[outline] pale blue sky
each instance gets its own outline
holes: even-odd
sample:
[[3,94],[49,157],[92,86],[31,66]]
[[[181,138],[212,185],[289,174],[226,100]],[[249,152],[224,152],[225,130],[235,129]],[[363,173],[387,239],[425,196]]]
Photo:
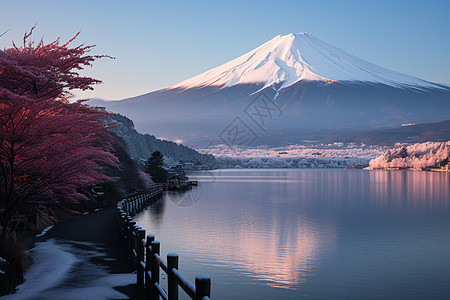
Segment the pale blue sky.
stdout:
[[450,1],[387,1],[383,0],[373,1],[300,1],[162,1],[96,1],[30,0],[12,1],[0,0],[0,32],[8,31],[0,40],[0,48],[9,47],[13,39],[19,43],[24,32],[37,23],[35,39],[50,41],[60,36],[65,40],[81,30],[77,43],[96,44],[95,53],[115,56],[115,60],[103,59],[85,73],[104,81],[92,92],[76,95],[80,97],[98,97],[110,99],[122,99],[167,87],[231,60],[255,48],[278,34],[305,31],[332,45],[376,64],[434,82],[450,83]]

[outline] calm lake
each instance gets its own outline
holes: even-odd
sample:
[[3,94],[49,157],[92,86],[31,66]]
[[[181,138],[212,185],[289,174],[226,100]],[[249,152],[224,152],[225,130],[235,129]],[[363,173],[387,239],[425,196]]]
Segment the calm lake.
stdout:
[[199,186],[185,193],[167,192],[162,199],[135,217],[137,223],[161,241],[161,254],[165,257],[169,251],[180,254],[180,272],[193,282],[196,275],[206,274],[212,277],[212,299],[450,299],[450,173],[401,171],[375,171],[332,169],[284,169],[256,170],[252,169],[203,171],[190,174],[190,179],[199,181]]

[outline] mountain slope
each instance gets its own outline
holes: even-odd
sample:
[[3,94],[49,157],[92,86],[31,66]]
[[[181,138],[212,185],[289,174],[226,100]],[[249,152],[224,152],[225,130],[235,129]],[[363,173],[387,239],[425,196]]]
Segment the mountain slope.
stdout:
[[90,103],[105,106],[110,110],[128,116],[135,122],[138,131],[147,132],[173,140],[181,139],[189,146],[205,146],[212,143],[233,144],[237,139],[229,139],[231,131],[247,133],[248,146],[262,145],[281,146],[300,143],[304,140],[317,139],[365,130],[375,130],[398,127],[406,123],[428,123],[448,119],[450,115],[450,87],[432,83],[374,65],[327,44],[308,34],[279,35],[252,51],[230,62],[168,88],[136,97],[114,102],[94,101]]
[[373,145],[392,146],[396,143],[423,143],[428,141],[441,142],[450,141],[450,120],[447,120],[439,122],[404,126],[390,129],[354,133],[336,137],[332,140],[338,140],[344,142],[352,142],[363,143]]
[[226,87],[238,84],[262,84],[263,88],[273,85],[277,85],[281,88],[287,87],[301,80],[320,81],[358,81],[384,84],[396,87],[420,87],[429,88],[436,87],[435,84],[407,75],[396,72],[370,63],[345,52],[322,41],[307,33],[303,32],[298,34],[279,35],[255,49],[227,63],[171,87],[185,89],[212,85]]

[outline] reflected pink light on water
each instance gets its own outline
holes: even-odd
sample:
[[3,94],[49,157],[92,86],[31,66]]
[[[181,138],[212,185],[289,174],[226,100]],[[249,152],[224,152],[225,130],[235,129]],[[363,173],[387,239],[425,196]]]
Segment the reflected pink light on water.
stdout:
[[[431,208],[435,206],[440,206],[443,208],[448,208],[449,202],[444,202],[439,199],[450,199],[450,174],[442,172],[431,173],[414,171],[397,171],[370,171],[371,183],[372,181],[371,189],[374,189],[377,203],[381,206],[392,206],[400,209],[405,208],[410,209]],[[399,199],[407,199],[407,202],[399,201]]]
[[[236,284],[245,289],[259,280],[261,286],[277,288],[287,293],[304,288],[316,282],[321,270],[329,268],[331,272],[346,266],[331,258],[340,248],[353,253],[357,257],[341,257],[349,263],[349,270],[354,271],[361,262],[371,265],[382,257],[403,253],[404,248],[408,246],[407,254],[413,257],[421,251],[420,244],[414,240],[416,235],[422,239],[427,236],[414,224],[422,222],[428,231],[429,220],[421,217],[441,211],[448,211],[450,195],[450,173],[399,171],[329,170],[274,170],[266,171],[240,170],[204,172],[194,180],[199,180],[199,187],[187,193],[165,193],[165,208],[150,214],[150,210],[140,214],[138,223],[158,236],[160,221],[165,217],[163,248],[178,252],[182,258],[181,263],[191,267],[195,264],[199,269],[208,268],[215,271],[211,274],[227,281],[224,290],[230,284]],[[182,208],[178,200],[191,196],[196,198],[192,206]],[[354,273],[347,273],[340,283],[355,279]],[[243,283],[232,281],[235,277],[251,279]],[[360,282],[364,282],[364,278],[356,278]],[[329,266],[330,261],[334,263],[334,268]],[[191,257],[190,262],[183,257]],[[402,255],[397,258],[406,260]],[[364,275],[365,271],[358,270]]]
[[249,237],[242,236],[244,246],[240,251],[240,255],[243,259],[237,263],[248,269],[251,273],[252,277],[265,281],[271,286],[283,288],[296,288],[300,285],[306,282],[308,274],[317,258],[317,256],[320,246],[320,241],[316,232],[310,229],[304,229],[298,232],[296,236],[289,236],[288,239],[289,248],[279,248],[277,243],[272,242],[280,237],[273,236],[268,237],[256,236]]
[[276,229],[282,227],[281,221],[276,219],[269,220],[264,228],[257,227],[258,221],[254,220],[249,216],[247,222],[241,225],[238,231],[217,225],[224,223],[219,222],[201,230],[193,222],[183,229],[190,233],[185,242],[191,245],[198,245],[199,249],[191,248],[192,252],[200,251],[204,253],[209,253],[210,257],[204,259],[227,265],[232,263],[237,269],[258,280],[264,281],[267,285],[280,288],[293,289],[306,282],[309,274],[316,263],[325,244],[334,242],[334,230],[325,230],[327,234],[320,233],[318,228],[302,220],[304,216],[299,216],[299,223],[293,225],[298,228],[294,232],[287,230],[286,234],[278,235]]

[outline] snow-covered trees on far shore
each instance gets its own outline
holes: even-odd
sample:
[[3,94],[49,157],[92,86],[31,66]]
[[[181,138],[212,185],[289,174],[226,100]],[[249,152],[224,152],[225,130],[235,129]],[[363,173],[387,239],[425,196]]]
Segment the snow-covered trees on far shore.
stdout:
[[420,169],[435,168],[439,168],[448,164],[450,157],[450,141],[446,142],[433,142],[419,143],[408,146],[405,146],[386,151],[384,154],[370,161],[370,169],[406,168]]

